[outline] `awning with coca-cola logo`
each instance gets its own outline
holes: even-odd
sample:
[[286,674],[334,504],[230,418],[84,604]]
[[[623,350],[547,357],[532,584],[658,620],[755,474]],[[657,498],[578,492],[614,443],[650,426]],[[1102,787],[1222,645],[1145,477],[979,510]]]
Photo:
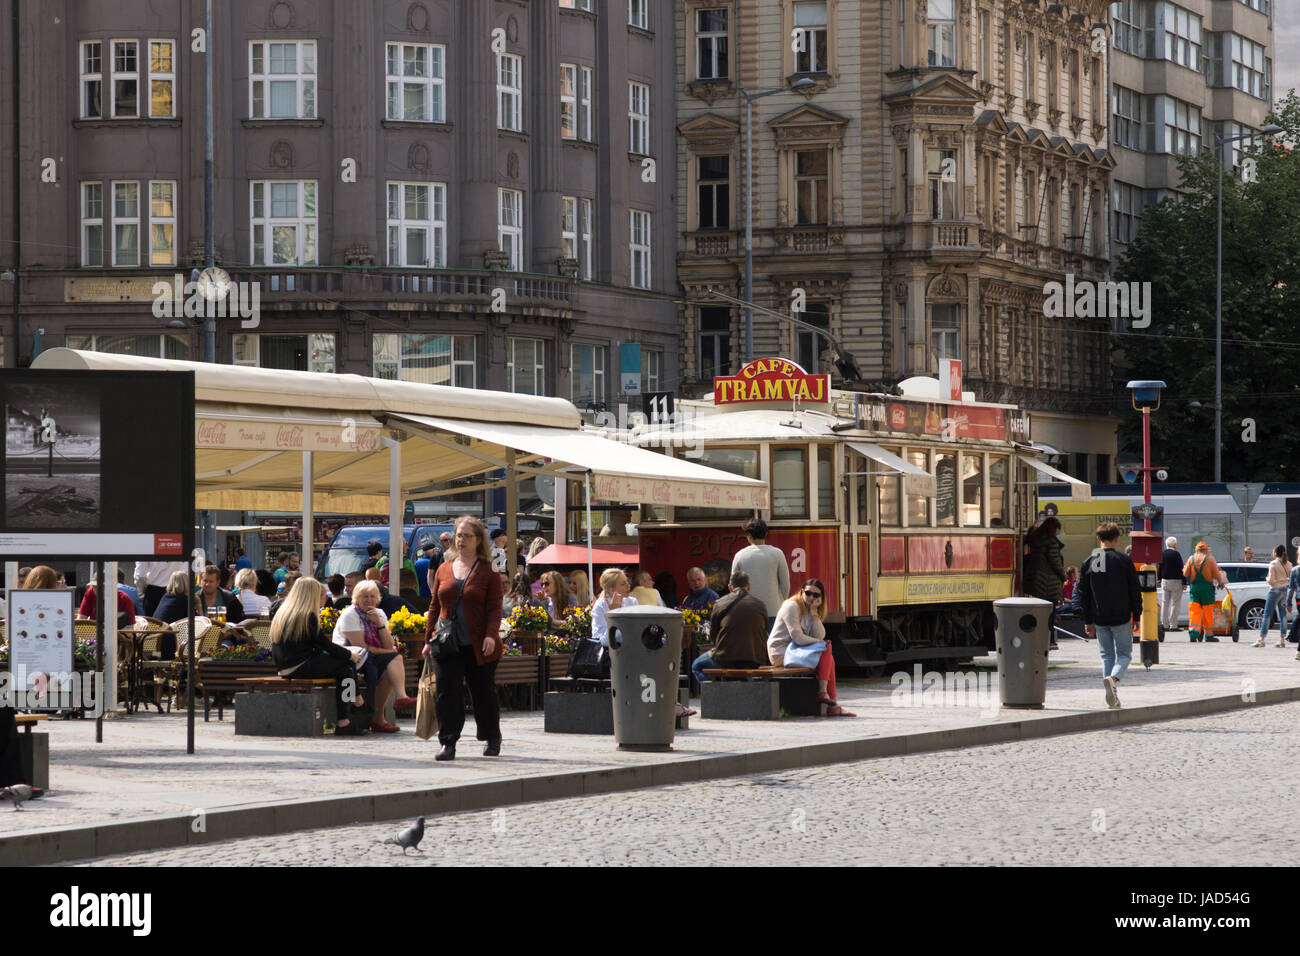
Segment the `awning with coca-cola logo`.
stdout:
[[446,432],[472,439],[465,450],[491,456],[506,448],[557,462],[559,472],[576,470],[590,473],[592,498],[610,501],[681,506],[747,509],[765,509],[770,506],[767,483],[630,445],[583,430],[498,423],[486,423],[428,416],[396,415],[388,417],[388,423],[410,431]]
[[215,449],[237,449],[261,451],[332,452],[366,453],[375,451],[379,447],[382,428],[379,422],[368,415],[331,412],[314,412],[298,409],[204,403],[196,407],[195,438],[196,450]]

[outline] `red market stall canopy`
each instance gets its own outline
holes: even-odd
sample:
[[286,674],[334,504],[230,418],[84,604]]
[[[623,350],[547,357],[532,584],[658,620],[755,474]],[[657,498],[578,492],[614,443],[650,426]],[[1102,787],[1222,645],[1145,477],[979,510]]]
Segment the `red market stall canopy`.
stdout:
[[[570,545],[549,545],[532,558],[527,563],[549,565],[588,564],[588,550],[586,546]],[[592,563],[596,565],[633,565],[639,563],[639,545],[595,545],[591,548],[590,555]]]

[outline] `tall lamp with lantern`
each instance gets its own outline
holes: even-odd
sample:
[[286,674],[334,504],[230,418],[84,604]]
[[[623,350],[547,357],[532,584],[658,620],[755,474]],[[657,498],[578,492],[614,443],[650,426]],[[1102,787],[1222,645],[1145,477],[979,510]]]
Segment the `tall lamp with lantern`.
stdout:
[[1162,553],[1162,534],[1152,530],[1153,520],[1162,514],[1162,509],[1151,502],[1152,474],[1161,467],[1151,465],[1151,444],[1150,421],[1151,412],[1159,409],[1162,390],[1167,386],[1163,381],[1142,380],[1128,382],[1133,408],[1142,413],[1143,463],[1142,468],[1143,504],[1133,510],[1134,519],[1143,521],[1143,530],[1131,531],[1132,558],[1138,569],[1139,588],[1142,594],[1142,611],[1140,629],[1141,660],[1146,668],[1159,662],[1159,618],[1156,594],[1157,588],[1157,572]]

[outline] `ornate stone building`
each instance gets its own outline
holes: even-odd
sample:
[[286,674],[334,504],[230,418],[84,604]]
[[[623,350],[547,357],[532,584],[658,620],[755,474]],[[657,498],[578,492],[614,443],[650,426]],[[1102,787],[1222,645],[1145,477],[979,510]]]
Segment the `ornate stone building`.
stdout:
[[[1012,402],[1030,409],[1035,438],[1063,453],[1065,469],[1087,480],[1112,480],[1115,449],[1107,318],[1047,318],[1042,307],[1048,282],[1105,280],[1109,257],[1108,45],[1107,5],[1099,0],[1059,3],[1013,0],[686,0],[678,4],[679,277],[683,290],[683,380],[700,386],[744,361],[744,311],[708,294],[711,287],[740,298],[744,288],[745,91],[753,108],[753,284],[756,303],[787,313],[803,294],[803,320],[827,327],[855,357],[866,380],[885,383],[936,371],[939,357],[962,358],[967,384],[981,399]],[[779,353],[835,374],[823,340],[790,324],[755,313],[754,354]]]

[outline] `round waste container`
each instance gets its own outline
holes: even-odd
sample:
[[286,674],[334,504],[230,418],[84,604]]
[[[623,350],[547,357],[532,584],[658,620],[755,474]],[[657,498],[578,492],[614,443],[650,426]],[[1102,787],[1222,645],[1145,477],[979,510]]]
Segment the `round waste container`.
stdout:
[[1021,708],[1042,708],[1045,700],[1049,646],[1050,642],[1049,623],[1052,604],[1042,599],[1023,597],[1002,599],[994,602],[1000,702],[1003,706]]
[[626,750],[670,750],[674,735],[680,659],[683,635],[682,612],[666,608],[640,605],[613,609],[607,613],[614,715],[614,735],[619,748]]

